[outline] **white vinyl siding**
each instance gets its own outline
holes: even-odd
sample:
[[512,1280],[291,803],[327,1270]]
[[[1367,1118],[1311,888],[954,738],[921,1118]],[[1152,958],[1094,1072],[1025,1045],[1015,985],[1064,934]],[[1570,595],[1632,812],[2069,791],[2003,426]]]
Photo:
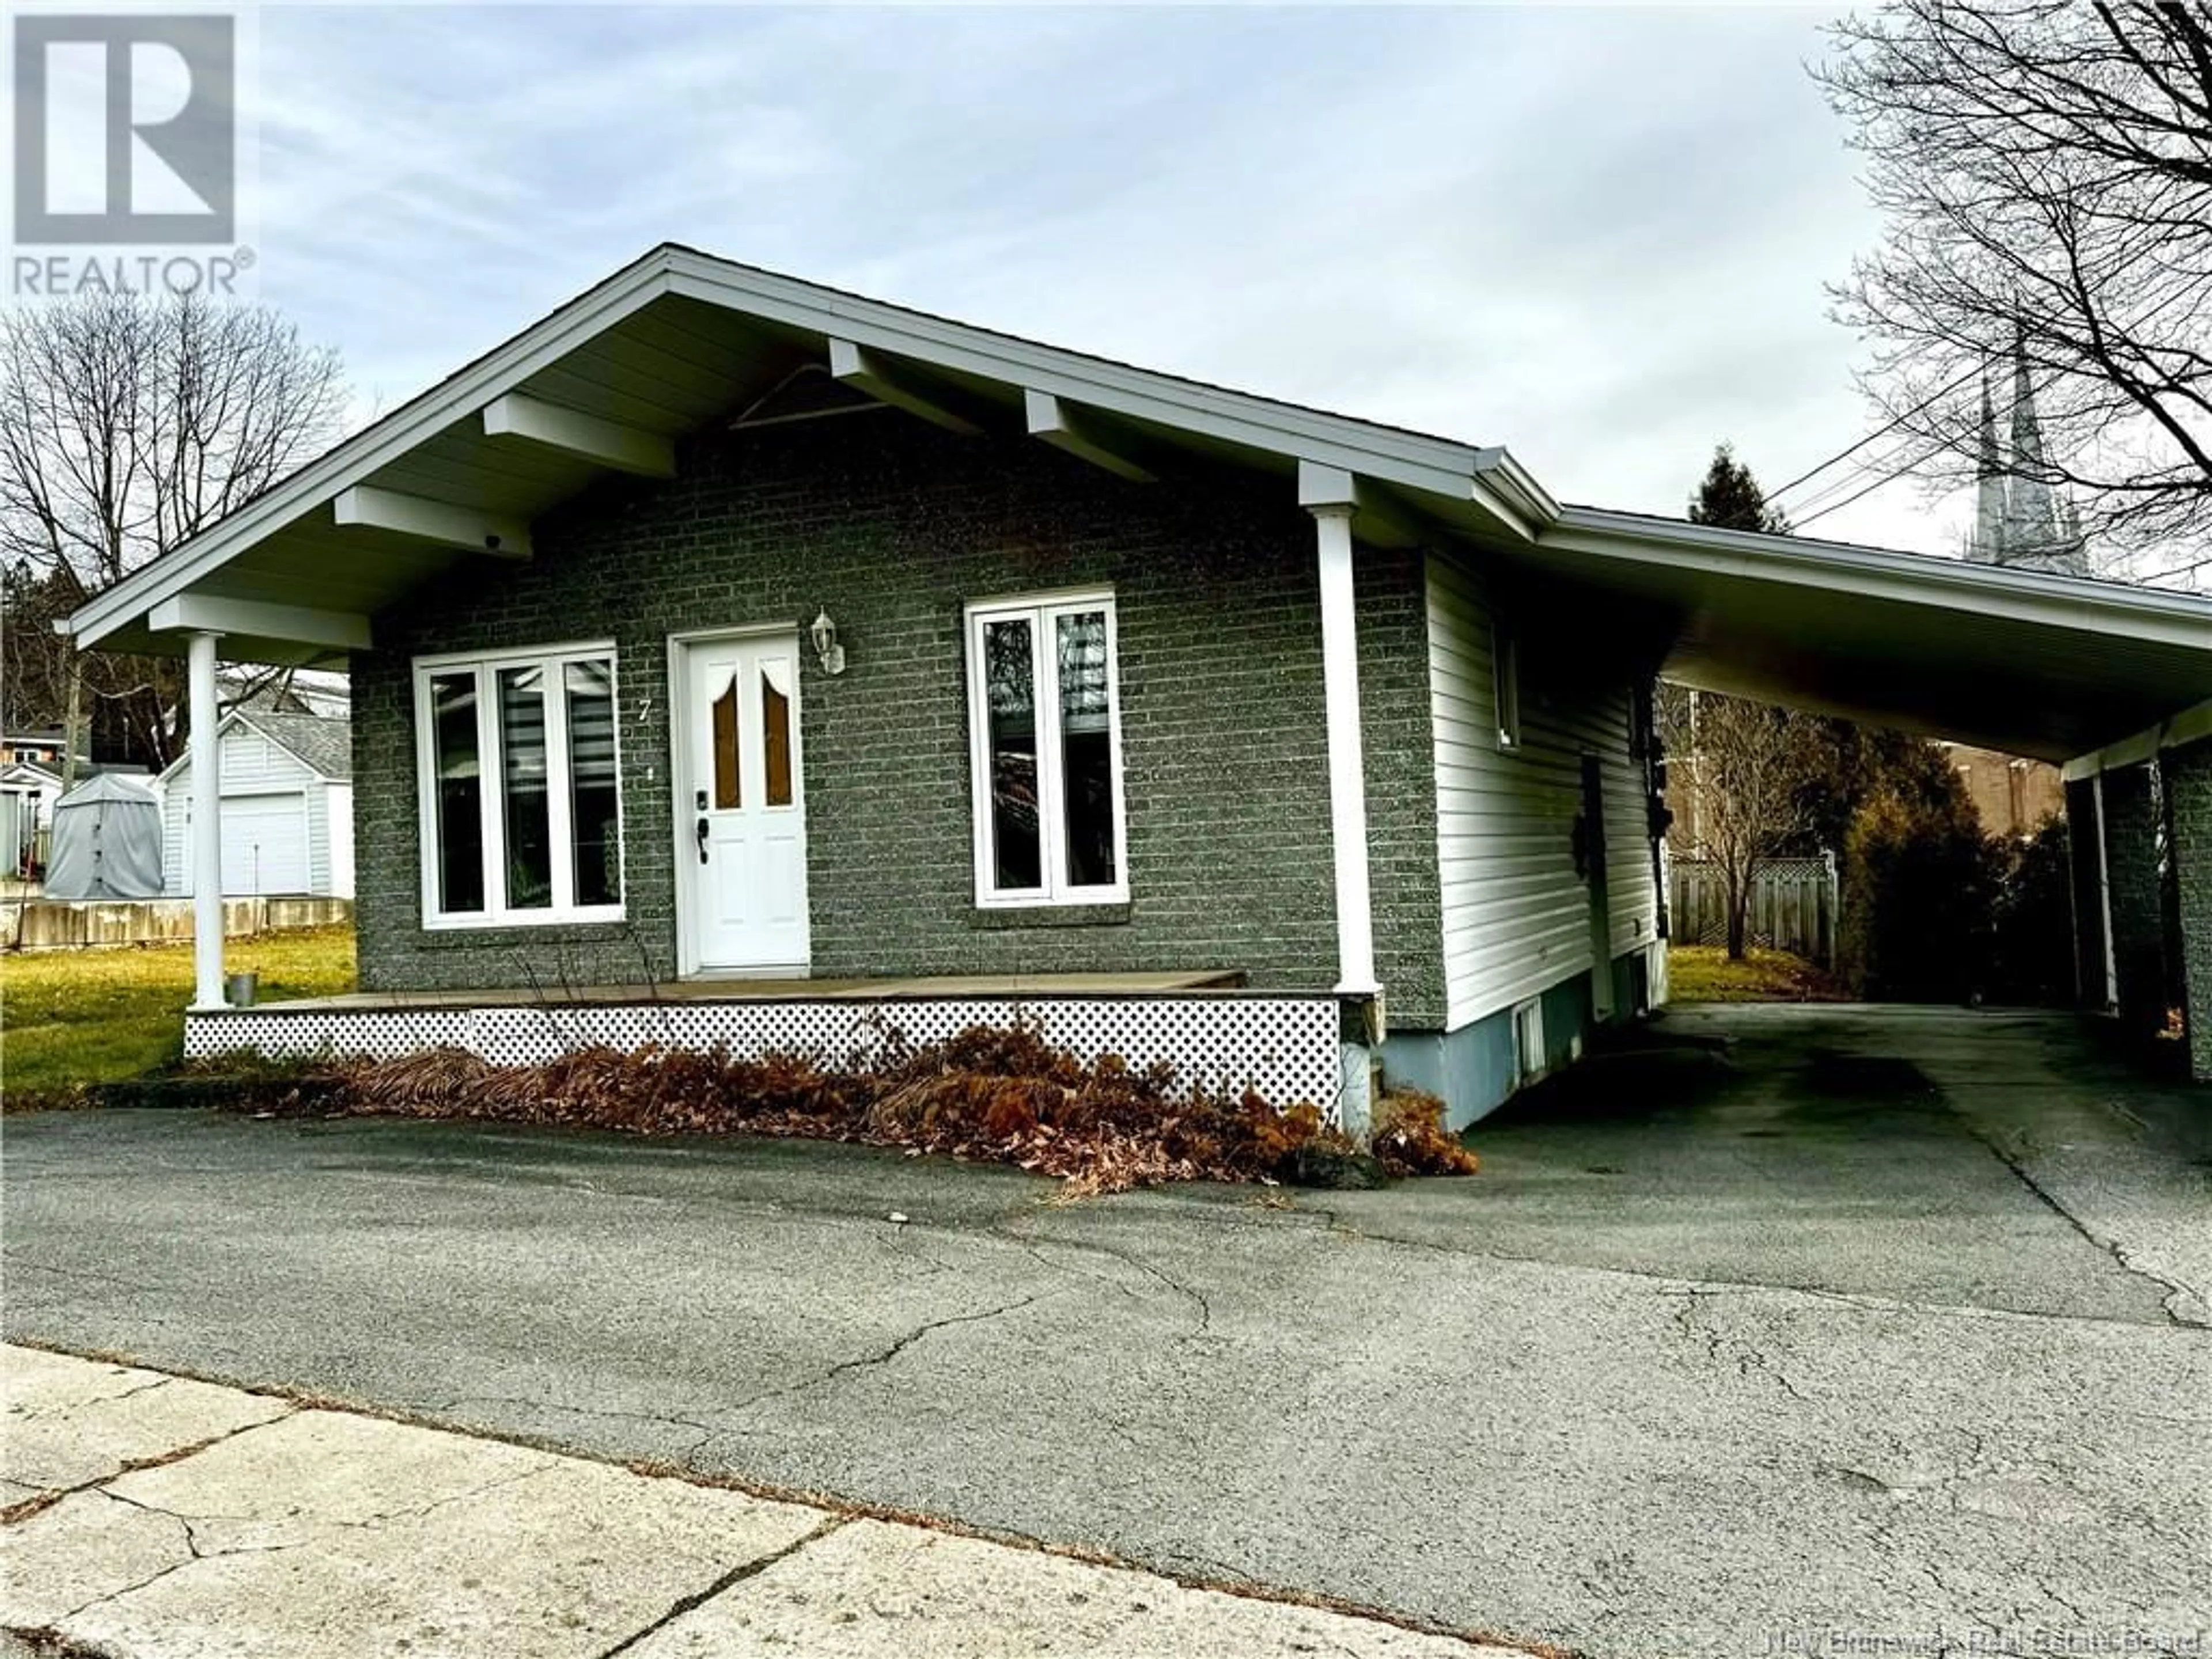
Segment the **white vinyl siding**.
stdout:
[[[328,895],[336,892],[331,853],[331,786],[294,753],[242,721],[226,725],[220,739],[224,890],[227,896],[299,893]],[[173,896],[190,896],[191,765],[187,760],[163,776],[164,891]]]
[[1455,562],[1434,556],[1428,562],[1429,648],[1448,1029],[1457,1029],[1536,994],[1592,966],[1589,888],[1574,868],[1574,823],[1581,807],[1581,755],[1601,757],[1605,805],[1609,927],[1615,957],[1652,938],[1656,913],[1638,763],[1629,750],[1631,691],[1626,682],[1577,684],[1577,667],[1538,661],[1527,630],[1518,630],[1521,743],[1501,750],[1490,611],[1481,577]]

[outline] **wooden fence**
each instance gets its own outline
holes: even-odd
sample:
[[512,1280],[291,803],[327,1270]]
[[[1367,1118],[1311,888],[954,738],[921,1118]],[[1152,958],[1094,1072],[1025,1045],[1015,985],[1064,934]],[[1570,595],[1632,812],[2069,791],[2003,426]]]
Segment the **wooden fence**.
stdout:
[[[1747,920],[1748,943],[1791,952],[1826,968],[1834,965],[1839,896],[1836,866],[1832,854],[1818,857],[1776,860],[1762,863],[1754,871]],[[1705,860],[1674,858],[1668,866],[1670,938],[1676,944],[1723,945],[1727,942],[1726,887],[1718,866]]]

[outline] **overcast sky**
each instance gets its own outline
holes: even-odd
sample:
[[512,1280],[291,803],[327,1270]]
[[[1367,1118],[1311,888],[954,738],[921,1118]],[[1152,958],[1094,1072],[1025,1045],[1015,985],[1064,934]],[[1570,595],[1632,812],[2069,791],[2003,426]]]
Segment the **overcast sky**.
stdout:
[[[261,13],[260,293],[344,354],[364,407],[389,408],[664,239],[1070,347],[1514,451],[1562,499],[1677,514],[1717,440],[1728,439],[1771,488],[1853,442],[1870,422],[1850,377],[1857,347],[1827,316],[1824,290],[1875,237],[1839,127],[1805,76],[1826,9],[913,9],[273,8]],[[1936,552],[1955,550],[1963,512],[1900,484],[1819,521],[1819,532]]]

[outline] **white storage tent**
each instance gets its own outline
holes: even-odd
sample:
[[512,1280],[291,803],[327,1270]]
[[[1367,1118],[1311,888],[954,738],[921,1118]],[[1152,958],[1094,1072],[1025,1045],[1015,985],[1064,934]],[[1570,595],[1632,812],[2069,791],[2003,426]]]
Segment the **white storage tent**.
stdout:
[[54,811],[52,849],[45,882],[46,896],[63,900],[158,898],[162,893],[162,808],[146,782],[113,774],[100,774],[76,787],[58,802]]

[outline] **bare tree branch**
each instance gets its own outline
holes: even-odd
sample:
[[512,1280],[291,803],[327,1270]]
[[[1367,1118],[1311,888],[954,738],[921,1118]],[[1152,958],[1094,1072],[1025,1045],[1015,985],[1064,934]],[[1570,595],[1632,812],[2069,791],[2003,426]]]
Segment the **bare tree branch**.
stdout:
[[96,741],[104,750],[159,767],[173,758],[183,733],[173,727],[180,678],[167,659],[73,656],[47,625],[88,597],[191,538],[270,485],[338,434],[346,393],[337,355],[308,344],[275,311],[191,297],[163,299],[105,295],[20,307],[0,320],[0,599],[5,600],[7,648],[0,653],[0,686],[15,720],[58,721],[70,672],[80,673],[92,702]]
[[1832,26],[1832,55],[1813,70],[1867,159],[1863,182],[1886,222],[1885,240],[1834,293],[1837,313],[1874,346],[1863,387],[1910,441],[1905,464],[1939,489],[1970,479],[1977,465],[1978,369],[2021,348],[2033,370],[2045,453],[2019,475],[2075,491],[2086,532],[2118,555],[2212,535],[2212,40],[2206,10],[2170,0],[1893,0],[1877,12]]

